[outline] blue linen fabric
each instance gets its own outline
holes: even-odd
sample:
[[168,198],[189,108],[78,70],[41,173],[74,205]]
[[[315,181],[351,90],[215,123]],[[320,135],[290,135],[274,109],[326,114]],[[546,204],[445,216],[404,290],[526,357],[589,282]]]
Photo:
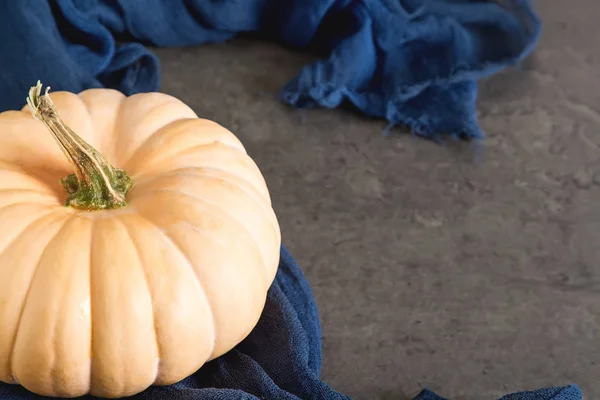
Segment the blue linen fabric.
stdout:
[[56,90],[80,91],[90,87],[111,87],[128,94],[159,89],[159,64],[156,57],[143,45],[164,46],[186,46],[228,40],[241,33],[253,33],[290,47],[312,51],[324,57],[306,66],[281,90],[281,99],[295,107],[336,107],[347,105],[371,117],[384,118],[391,124],[408,125],[416,135],[439,139],[444,135],[466,138],[481,138],[482,134],[476,120],[476,79],[492,74],[507,66],[517,64],[535,47],[542,25],[528,0],[148,0],[21,0],[0,2],[0,55],[2,59],[0,109],[20,107],[28,87],[39,79]]
[[[57,90],[81,91],[89,88],[110,87],[128,94],[157,90],[159,86],[159,62],[146,46],[183,46],[228,40],[239,33],[253,32],[294,48],[310,49],[328,56],[304,69],[282,89],[282,99],[296,107],[317,106],[333,108],[349,103],[368,115],[385,118],[391,122],[408,124],[418,134],[430,137],[442,134],[481,136],[475,118],[476,79],[518,62],[534,47],[541,24],[526,0],[483,1],[449,0],[244,0],[213,1],[205,0],[20,0],[0,2],[0,111],[22,108],[27,91],[38,79]],[[230,352],[206,365],[193,375],[172,386],[151,388],[133,398],[153,400],[271,400],[304,399],[327,400],[350,399],[319,380],[321,361],[321,331],[317,311],[309,285],[291,255],[282,247],[278,274],[270,290],[261,320],[248,338]],[[572,385],[510,395],[501,400],[578,400],[582,398],[579,387]],[[29,400],[42,398],[16,385],[0,384],[0,400]],[[442,400],[430,390],[424,390],[414,400]]]
[[[544,388],[538,390],[514,393],[504,396],[499,400],[583,400],[583,395],[580,388],[576,385],[567,385],[569,386]],[[429,390],[425,389],[413,400],[449,400],[441,397]]]

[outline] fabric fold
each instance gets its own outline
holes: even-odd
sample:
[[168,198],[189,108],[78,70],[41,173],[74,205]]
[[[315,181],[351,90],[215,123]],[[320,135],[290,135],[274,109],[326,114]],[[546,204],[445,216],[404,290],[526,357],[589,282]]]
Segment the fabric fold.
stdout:
[[418,136],[438,139],[448,135],[467,139],[483,137],[476,118],[477,80],[517,64],[534,49],[542,25],[528,0],[257,0],[216,2],[208,0],[60,0],[52,1],[23,0],[18,2],[4,2],[0,6],[4,43],[0,44],[0,54],[7,54],[13,47],[26,46],[28,55],[13,55],[4,65],[0,81],[8,90],[0,102],[0,110],[22,107],[22,95],[34,80],[42,79],[57,90],[79,91],[86,87],[110,87],[128,94],[158,90],[160,74],[158,60],[143,45],[164,46],[187,46],[227,41],[239,34],[251,33],[293,48],[312,51],[321,56],[319,60],[305,67],[281,89],[280,100],[297,108],[315,107],[336,108],[347,105],[361,113],[386,120],[392,125],[407,125]]

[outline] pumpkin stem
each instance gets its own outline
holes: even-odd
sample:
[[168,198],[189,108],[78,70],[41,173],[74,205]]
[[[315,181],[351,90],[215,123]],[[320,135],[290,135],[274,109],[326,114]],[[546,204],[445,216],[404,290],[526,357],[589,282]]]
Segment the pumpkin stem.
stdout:
[[68,194],[66,205],[81,210],[89,211],[118,208],[126,205],[125,196],[132,186],[133,182],[127,173],[110,165],[102,155],[80,137],[62,121],[48,93],[50,88],[46,88],[44,95],[42,95],[42,84],[38,81],[37,85],[30,89],[27,101],[34,118],[41,121],[48,128],[73,167],[74,173],[61,179],[61,183]]

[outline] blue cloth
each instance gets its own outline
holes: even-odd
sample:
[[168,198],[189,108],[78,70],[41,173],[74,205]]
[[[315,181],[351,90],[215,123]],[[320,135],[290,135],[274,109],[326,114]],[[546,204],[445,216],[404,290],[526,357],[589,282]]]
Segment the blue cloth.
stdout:
[[17,108],[23,104],[23,94],[38,79],[58,90],[80,91],[85,88],[105,86],[118,89],[127,94],[156,90],[159,86],[159,65],[155,56],[140,43],[158,46],[183,46],[228,40],[240,33],[253,33],[291,47],[313,51],[324,56],[319,61],[307,66],[282,89],[281,99],[296,107],[335,107],[349,105],[367,115],[388,120],[391,124],[409,125],[417,135],[438,138],[445,134],[466,138],[482,137],[475,114],[476,79],[492,74],[509,65],[515,65],[532,50],[538,38],[541,25],[528,0],[198,0],[20,0],[0,2],[0,53],[2,57],[0,109]]
[[[504,396],[500,400],[583,400],[583,396],[580,388],[576,385],[570,385],[562,387],[553,387],[524,392],[514,393]],[[447,400],[437,395],[429,390],[425,389],[413,400]]]
[[[387,118],[391,123],[408,123],[416,133],[428,136],[445,133],[476,137],[480,134],[474,117],[475,79],[517,62],[532,49],[539,32],[539,22],[526,0],[485,1],[447,0],[243,0],[218,1],[180,0],[19,0],[0,2],[0,111],[22,107],[28,88],[39,79],[56,90],[80,91],[92,87],[112,87],[127,94],[156,90],[159,84],[159,66],[156,57],[141,43],[159,46],[180,46],[227,40],[240,32],[255,32],[291,47],[309,49],[329,55],[305,69],[282,90],[282,98],[292,105],[334,107],[349,102],[368,115]],[[317,310],[309,287],[300,269],[288,252],[282,247],[280,267],[259,323],[247,339],[230,352],[205,366],[194,375],[170,387],[149,389],[135,398],[153,400],[280,400],[295,399],[336,400],[349,398],[330,388],[319,379],[321,360],[321,334]],[[578,400],[583,398],[577,385],[509,395],[501,400]],[[28,400],[41,398],[17,386],[0,384],[0,400]],[[432,392],[424,390],[415,400],[442,400]]]
[[[286,249],[282,248],[279,269],[274,283],[269,291],[265,309],[257,326],[245,341],[223,356],[207,364],[194,375],[174,385],[167,387],[153,387],[133,398],[152,400],[297,400],[303,399],[328,400],[343,400],[349,398],[332,390],[318,378],[321,365],[321,331],[317,311],[310,288],[299,267]],[[19,386],[0,384],[0,400],[36,400],[45,398],[32,394]]]

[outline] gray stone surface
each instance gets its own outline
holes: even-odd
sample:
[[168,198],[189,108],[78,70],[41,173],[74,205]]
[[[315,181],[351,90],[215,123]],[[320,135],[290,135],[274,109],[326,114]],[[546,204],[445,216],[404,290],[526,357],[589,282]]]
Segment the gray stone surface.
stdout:
[[337,110],[294,111],[271,97],[311,57],[268,44],[243,40],[195,48],[159,50],[164,69],[162,90],[182,98],[202,116],[215,120],[237,133],[266,176],[282,227],[284,241],[302,266],[314,290],[323,321],[324,343],[323,378],[337,389],[358,399],[408,399],[427,386],[454,400],[494,400],[507,392],[575,382],[582,386],[588,399],[600,399],[600,4],[595,0],[562,1],[546,0],[537,4],[546,24],[540,46],[520,71],[509,71],[482,83],[479,104],[481,123],[488,136],[479,151],[464,143],[444,147],[403,134],[399,129],[390,138],[381,136],[385,123]]

